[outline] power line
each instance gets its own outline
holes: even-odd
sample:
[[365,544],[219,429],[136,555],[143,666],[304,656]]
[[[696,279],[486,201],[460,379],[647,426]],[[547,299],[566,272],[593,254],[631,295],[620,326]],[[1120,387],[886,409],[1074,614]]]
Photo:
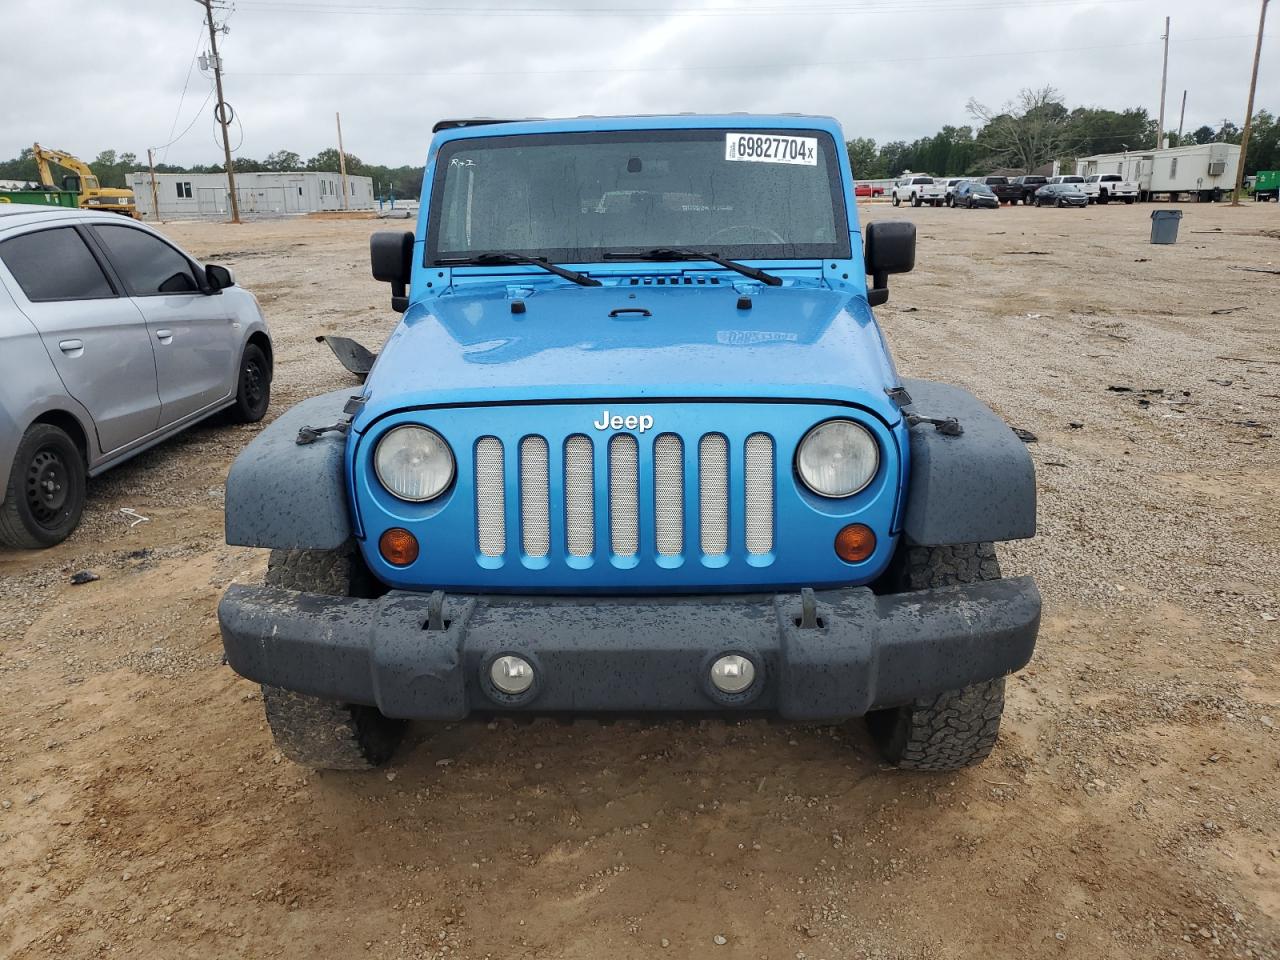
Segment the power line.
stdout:
[[[638,7],[591,8],[569,7],[533,7],[444,5],[424,6],[392,5],[354,5],[347,0],[336,3],[325,3],[318,0],[240,0],[240,6],[250,11],[333,14],[392,17],[433,16],[469,16],[499,14],[510,17],[560,17],[729,18],[738,19],[745,16],[840,16],[887,13],[958,11],[962,12],[1013,9],[1019,10],[1079,6],[1097,6],[1096,0],[964,0],[958,3],[947,0],[905,0],[895,3],[888,0],[874,0],[866,4],[815,5],[811,3],[750,7],[716,7],[697,9]],[[1140,3],[1144,0],[1109,0],[1109,4]]]
[[204,101],[193,116],[191,121],[182,133],[165,144],[152,148],[156,150],[165,149],[182,139],[193,127],[212,97],[215,90],[211,88]]
[[[203,34],[203,25],[197,33],[196,43],[188,65],[188,69],[180,95],[178,106],[168,135],[170,139],[169,144],[175,143],[177,138],[173,137],[180,115],[196,60]],[[167,151],[161,162],[167,161]],[[168,144],[164,146],[167,148]]]
[[[826,66],[847,66],[999,58],[1144,47],[1163,41],[1155,40],[1079,47],[889,58],[860,58],[853,60],[775,62],[765,63],[757,61],[722,65],[675,64],[651,67],[621,67],[616,65],[594,68],[556,69],[516,69],[469,71],[320,71],[298,72],[276,71],[233,71],[236,77],[333,77],[342,78],[464,77],[592,74],[603,73],[656,73],[702,71],[757,71],[768,69]],[[1214,42],[1249,38],[1253,35],[1226,35],[1183,40],[1178,43]]]

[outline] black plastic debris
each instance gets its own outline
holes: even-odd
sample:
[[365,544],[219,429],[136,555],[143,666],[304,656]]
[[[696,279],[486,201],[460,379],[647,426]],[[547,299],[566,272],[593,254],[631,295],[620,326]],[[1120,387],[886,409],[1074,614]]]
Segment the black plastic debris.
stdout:
[[69,581],[71,585],[77,586],[82,585],[96,581],[100,579],[99,575],[89,570],[82,570],[72,575]]

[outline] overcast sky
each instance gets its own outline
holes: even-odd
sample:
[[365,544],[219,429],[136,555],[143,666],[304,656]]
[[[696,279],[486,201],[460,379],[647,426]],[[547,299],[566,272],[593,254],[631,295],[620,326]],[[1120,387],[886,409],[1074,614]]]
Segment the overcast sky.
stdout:
[[[1053,83],[1071,105],[1159,108],[1162,18],[1172,16],[1167,127],[1175,127],[1183,89],[1189,89],[1186,127],[1243,120],[1259,0],[837,0],[600,0],[239,0],[216,14],[230,29],[219,41],[226,71],[225,92],[239,119],[232,136],[239,155],[257,158],[284,147],[307,157],[335,143],[334,111],[342,112],[345,149],[369,162],[422,163],[434,121],[445,116],[557,116],[694,111],[806,112],[837,116],[849,136],[912,140],[944,125],[969,123],[965,105],[971,96],[996,107],[1025,87]],[[221,161],[209,100],[213,77],[193,63],[209,44],[201,6],[193,0],[60,0],[53,14],[46,0],[2,0],[3,22],[19,24],[22,37],[36,37],[35,24],[48,25],[48,42],[5,42],[0,66],[0,157],[11,157],[34,140],[90,159],[105,148],[144,154],[190,130],[158,154],[174,164]],[[1257,106],[1280,111],[1280,10],[1275,11],[1264,48]]]

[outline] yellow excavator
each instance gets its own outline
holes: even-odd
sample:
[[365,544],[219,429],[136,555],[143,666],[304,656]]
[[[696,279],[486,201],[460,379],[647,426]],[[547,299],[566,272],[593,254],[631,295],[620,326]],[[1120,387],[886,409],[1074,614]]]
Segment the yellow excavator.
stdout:
[[[65,152],[43,148],[37,142],[34,146],[34,156],[38,166],[42,184],[51,188],[78,193],[78,205],[81,209],[100,210],[118,213],[138,219],[135,196],[132,190],[127,188],[105,188],[101,186],[97,177],[85,162]],[[50,162],[74,172],[63,177],[60,184],[55,182],[50,167]]]

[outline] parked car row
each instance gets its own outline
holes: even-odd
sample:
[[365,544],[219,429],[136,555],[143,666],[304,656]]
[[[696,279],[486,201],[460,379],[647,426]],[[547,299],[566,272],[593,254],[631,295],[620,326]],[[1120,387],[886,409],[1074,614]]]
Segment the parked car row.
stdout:
[[[894,207],[906,203],[914,207],[925,205],[940,206],[988,207],[993,205],[987,197],[995,198],[994,206],[1023,204],[1030,206],[1075,206],[1114,202],[1135,203],[1139,194],[1139,184],[1116,175],[1095,175],[1091,176],[1065,175],[1050,177],[1039,175],[1024,175],[1011,178],[997,175],[969,177],[936,178],[920,174],[910,174],[899,178],[891,188],[890,197]],[[968,190],[962,194],[961,189],[966,183],[981,186],[986,190]],[[1043,192],[1045,187],[1073,187],[1068,191],[1054,190]],[[1083,203],[1078,201],[1077,192],[1083,196]],[[868,196],[872,194],[859,192],[857,196]]]

